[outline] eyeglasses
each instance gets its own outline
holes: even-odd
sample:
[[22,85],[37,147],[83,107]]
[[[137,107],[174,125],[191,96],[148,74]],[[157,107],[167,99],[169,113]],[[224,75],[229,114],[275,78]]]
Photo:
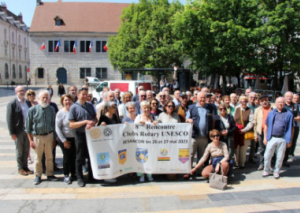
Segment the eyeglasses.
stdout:
[[212,138],[215,138],[221,136],[219,135],[213,135]]
[[167,97],[165,95],[161,95],[158,97]]
[[168,108],[174,108],[174,106],[172,105],[167,105]]
[[158,103],[150,103],[153,105],[158,105]]
[[219,112],[220,111],[226,110],[226,108],[219,108]]
[[86,88],[80,88],[79,91],[84,91],[82,90],[88,91],[88,89]]
[[140,95],[140,97],[144,97],[145,99],[146,95]]

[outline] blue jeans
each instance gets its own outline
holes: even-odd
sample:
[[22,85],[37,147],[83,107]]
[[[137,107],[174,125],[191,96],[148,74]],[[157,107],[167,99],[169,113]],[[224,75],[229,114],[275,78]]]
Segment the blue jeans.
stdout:
[[270,173],[270,171],[271,161],[275,151],[276,154],[276,163],[274,168],[274,172],[278,172],[279,173],[284,159],[286,148],[286,142],[284,138],[282,138],[272,137],[270,141],[268,141],[265,152],[264,157],[264,171]]

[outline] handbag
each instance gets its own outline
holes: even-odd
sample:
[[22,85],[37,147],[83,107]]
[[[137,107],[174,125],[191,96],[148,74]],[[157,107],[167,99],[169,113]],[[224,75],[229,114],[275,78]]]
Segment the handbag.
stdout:
[[[244,139],[247,140],[254,140],[254,132],[250,131],[248,133],[247,131],[244,135]],[[244,128],[244,123],[242,117],[242,111],[240,108],[241,118],[242,125]]]
[[223,175],[223,170],[221,165],[220,163],[221,174],[217,174],[216,172],[214,173],[210,173],[209,178],[209,185],[212,189],[213,188],[217,189],[222,190],[226,189],[227,185],[228,178],[226,178],[228,177]]

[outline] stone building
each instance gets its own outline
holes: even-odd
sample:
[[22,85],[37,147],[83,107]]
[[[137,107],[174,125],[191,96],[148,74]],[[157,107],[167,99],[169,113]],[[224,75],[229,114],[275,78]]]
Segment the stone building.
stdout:
[[[105,47],[108,37],[116,34],[121,22],[120,18],[123,9],[130,4],[114,3],[86,2],[64,2],[60,0],[56,2],[49,2],[45,3],[37,0],[37,4],[30,29],[30,56],[31,60],[30,65],[31,84],[54,84],[58,82],[70,84],[82,84],[86,76],[95,76],[102,80],[115,80],[122,79],[122,74],[113,68],[109,61]],[[45,49],[41,48],[44,44]]]
[[22,14],[16,15],[7,9],[5,2],[0,5],[0,84],[10,84],[13,82],[16,84],[25,84],[27,79],[27,72],[29,68],[29,38],[28,27],[24,24]]

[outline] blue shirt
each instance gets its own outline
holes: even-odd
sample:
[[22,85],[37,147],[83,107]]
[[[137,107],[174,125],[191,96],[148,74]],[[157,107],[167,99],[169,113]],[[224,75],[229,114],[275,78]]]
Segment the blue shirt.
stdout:
[[[200,136],[206,136],[205,131],[206,133],[206,112],[207,114],[206,107],[205,109],[206,103],[202,108],[197,102],[196,105],[199,116],[199,124]],[[190,112],[188,109],[186,116],[186,118],[190,119]]]
[[272,136],[284,136],[285,130],[285,124],[284,120],[285,120],[287,115],[287,111],[285,112],[278,112],[276,109],[275,114],[275,116],[273,124],[272,132]]

